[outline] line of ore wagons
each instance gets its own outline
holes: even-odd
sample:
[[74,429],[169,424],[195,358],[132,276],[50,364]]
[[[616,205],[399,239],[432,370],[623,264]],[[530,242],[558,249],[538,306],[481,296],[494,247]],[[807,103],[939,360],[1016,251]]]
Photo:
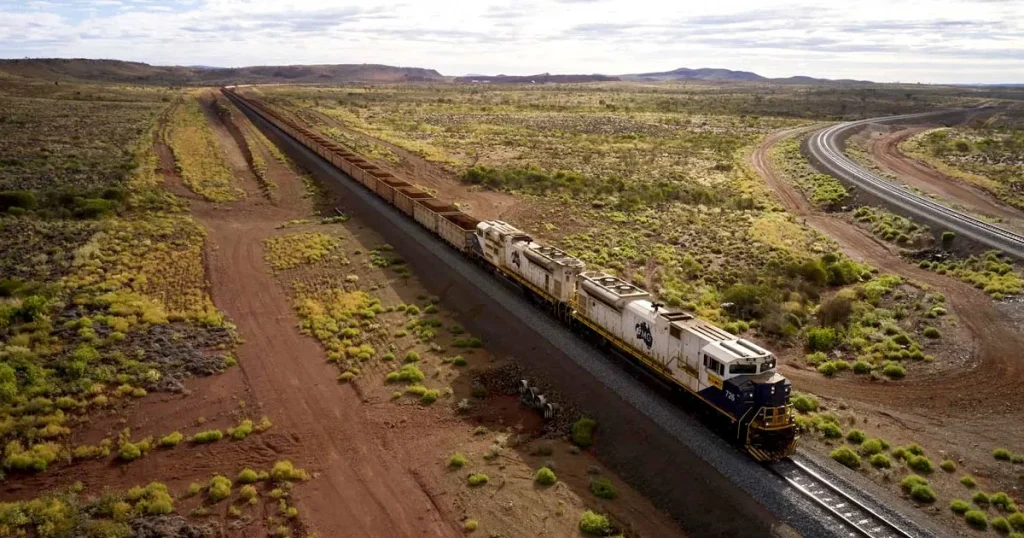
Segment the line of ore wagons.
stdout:
[[479,220],[461,211],[452,203],[441,200],[377,167],[351,151],[313,132],[254,98],[240,96],[233,87],[226,87],[221,91],[236,103],[249,107],[326,160],[431,231],[461,251],[468,252],[471,248],[474,233]]

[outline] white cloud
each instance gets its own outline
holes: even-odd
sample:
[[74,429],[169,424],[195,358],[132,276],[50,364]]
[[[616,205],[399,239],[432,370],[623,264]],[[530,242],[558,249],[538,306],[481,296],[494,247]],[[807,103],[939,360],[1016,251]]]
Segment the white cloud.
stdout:
[[343,4],[332,0],[285,2],[278,0],[180,0],[172,3],[147,0],[42,0],[14,2],[0,0],[0,56],[106,57],[165,64],[244,65],[290,63],[384,63],[435,68],[446,74],[478,73],[597,72],[612,74],[710,66],[754,71],[767,76],[809,75],[822,77],[935,82],[1024,82],[1024,1],[958,0],[862,0],[843,4],[793,0],[778,1],[726,0],[699,3],[653,0],[541,1],[481,0],[471,3],[459,1],[365,0]]

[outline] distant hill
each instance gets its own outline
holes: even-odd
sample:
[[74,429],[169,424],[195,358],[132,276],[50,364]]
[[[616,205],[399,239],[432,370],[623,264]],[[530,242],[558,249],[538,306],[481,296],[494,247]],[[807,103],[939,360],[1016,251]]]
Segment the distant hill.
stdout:
[[494,76],[480,75],[470,75],[454,78],[455,83],[484,83],[507,84],[525,83],[526,84],[535,83],[539,84],[548,83],[575,83],[617,81],[622,80],[618,77],[595,74],[589,75],[553,75],[546,73],[526,76],[514,76],[498,75]]
[[867,81],[862,81],[845,79],[841,80],[834,80],[817,78],[806,76],[796,76],[781,78],[768,78],[752,72],[715,68],[702,68],[698,69],[681,68],[670,71],[619,75],[622,80],[643,81],[695,81],[718,82],[765,82],[791,84],[851,83],[871,83]]
[[0,71],[11,75],[50,80],[79,80],[103,82],[172,85],[214,85],[244,83],[314,83],[442,81],[444,77],[435,70],[430,69],[369,64],[262,66],[236,68],[155,66],[143,63],[112,60],[70,59],[23,59],[19,60],[0,60]]

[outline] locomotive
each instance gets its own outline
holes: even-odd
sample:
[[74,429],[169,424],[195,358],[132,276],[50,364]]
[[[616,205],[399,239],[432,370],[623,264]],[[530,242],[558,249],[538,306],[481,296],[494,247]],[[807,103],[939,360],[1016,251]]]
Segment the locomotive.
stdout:
[[650,293],[613,275],[598,271],[588,271],[584,262],[555,247],[538,243],[527,233],[501,220],[479,221],[463,211],[370,164],[350,150],[326,139],[254,98],[240,95],[233,86],[221,91],[234,102],[267,120],[466,256],[501,277],[518,285],[528,297],[547,309],[569,327],[610,346],[642,366],[658,378],[692,396],[722,430],[759,461],[774,461],[788,456],[795,449],[796,429],[789,380],[776,371],[776,358],[765,349],[685,312],[674,311],[655,301]]

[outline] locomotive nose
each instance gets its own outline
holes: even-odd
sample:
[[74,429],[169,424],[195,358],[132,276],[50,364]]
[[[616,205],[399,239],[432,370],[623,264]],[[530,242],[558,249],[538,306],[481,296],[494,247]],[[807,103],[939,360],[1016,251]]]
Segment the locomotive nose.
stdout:
[[788,401],[791,391],[791,384],[788,379],[778,374],[774,374],[770,379],[763,381],[755,381],[755,400],[760,406],[773,407],[784,406]]

